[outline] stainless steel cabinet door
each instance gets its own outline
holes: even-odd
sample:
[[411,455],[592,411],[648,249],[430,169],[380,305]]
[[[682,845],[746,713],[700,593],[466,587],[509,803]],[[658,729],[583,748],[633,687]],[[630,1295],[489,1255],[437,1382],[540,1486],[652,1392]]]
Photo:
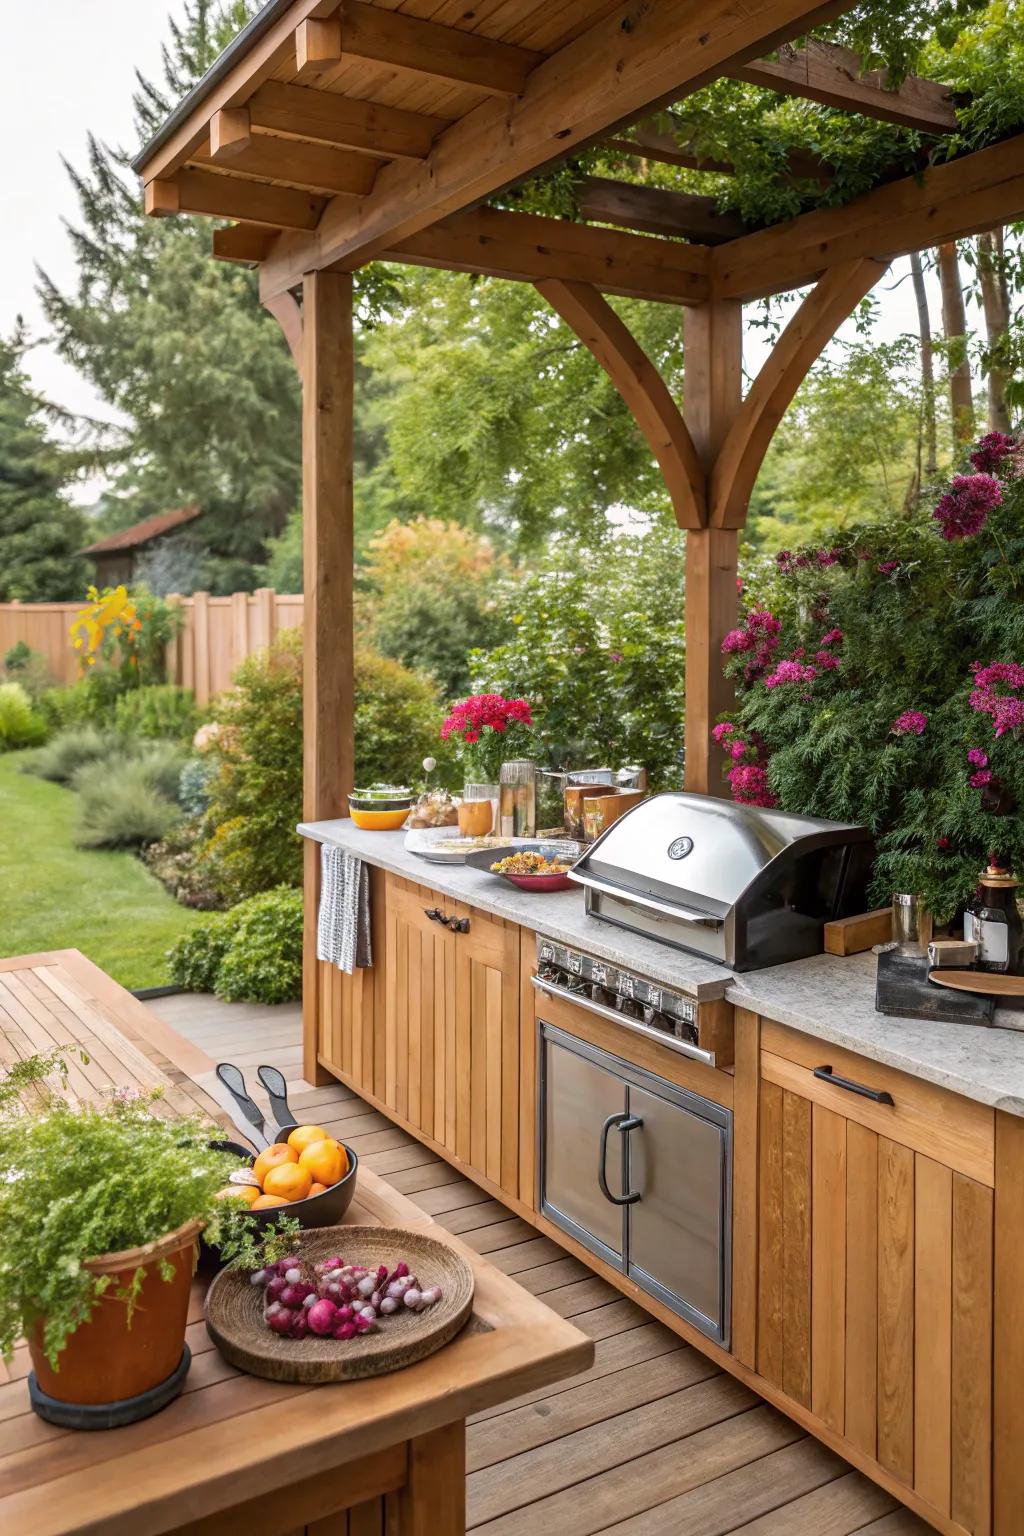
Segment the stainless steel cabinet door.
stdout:
[[629,1207],[629,1274],[715,1338],[724,1340],[727,1332],[727,1252],[725,1246],[728,1157],[728,1141],[724,1127],[685,1110],[668,1099],[631,1085],[628,1091],[628,1110],[644,1123],[629,1133],[629,1179],[641,1198]]
[[[600,1191],[598,1173],[603,1125],[609,1116],[625,1114],[626,1088],[622,1080],[576,1052],[546,1037],[544,1041],[544,1118],[541,1195],[543,1212],[610,1262],[622,1267],[623,1241],[623,1208],[610,1203]],[[622,1137],[614,1131],[607,1137],[606,1176],[611,1191],[618,1192],[623,1188]]]

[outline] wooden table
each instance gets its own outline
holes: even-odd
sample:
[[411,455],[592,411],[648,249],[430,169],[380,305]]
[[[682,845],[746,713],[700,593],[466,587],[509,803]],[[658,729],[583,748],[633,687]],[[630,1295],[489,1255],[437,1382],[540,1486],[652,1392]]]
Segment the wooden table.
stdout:
[[[203,1281],[194,1286],[187,1338],[194,1358],[182,1397],[148,1421],[118,1430],[79,1433],[50,1426],[31,1413],[25,1381],[30,1363],[22,1345],[0,1383],[0,1528],[22,1536],[60,1536],[71,1532],[124,1536],[232,1536],[454,1536],[465,1531],[464,1452],[466,1416],[589,1367],[594,1353],[592,1341],[443,1229],[369,1170],[360,1169],[358,1192],[346,1220],[420,1229],[459,1250],[474,1267],[476,1288],[473,1318],[459,1337],[435,1356],[397,1373],[363,1382],[303,1389],[246,1376],[230,1367],[212,1347],[202,1321]],[[74,1067],[72,1089],[83,1098],[124,1082],[164,1086],[167,1113],[202,1107],[223,1122],[223,1111],[189,1080],[180,1064],[194,1051],[199,1070],[205,1058],[76,951],[0,960],[0,1060],[7,1061],[75,1039],[87,1049],[91,1063]]]

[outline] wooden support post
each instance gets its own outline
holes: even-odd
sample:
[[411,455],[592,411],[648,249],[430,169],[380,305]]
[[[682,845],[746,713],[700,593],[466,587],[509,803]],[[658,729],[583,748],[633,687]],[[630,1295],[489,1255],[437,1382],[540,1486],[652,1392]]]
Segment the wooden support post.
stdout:
[[[346,796],[353,785],[354,761],[353,714],[353,393],[352,280],[350,274],[327,271],[306,275],[303,285],[303,523],[304,605],[303,814],[307,822],[345,815]],[[316,953],[316,922],[319,894],[319,846],[306,842],[304,890],[303,1041],[304,1077],[314,1085],[332,1080],[319,1063],[319,986]]]
[[[722,757],[709,735],[717,715],[731,707],[734,691],[722,671],[721,641],[736,622],[738,530],[706,527],[687,530],[685,607],[686,649],[685,789],[722,796],[728,792],[720,773]],[[687,311],[684,318],[684,416],[706,472],[710,473],[742,399],[742,305],[735,300],[713,300]]]

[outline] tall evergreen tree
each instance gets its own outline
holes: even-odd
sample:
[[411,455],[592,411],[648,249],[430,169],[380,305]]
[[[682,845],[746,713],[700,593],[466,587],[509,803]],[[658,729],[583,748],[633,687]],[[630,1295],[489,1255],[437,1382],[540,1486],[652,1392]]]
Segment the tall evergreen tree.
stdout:
[[[64,292],[41,271],[39,291],[61,355],[81,371],[127,425],[99,432],[111,484],[105,526],[120,527],[162,510],[195,500],[205,509],[200,527],[207,548],[198,579],[215,592],[248,586],[269,537],[280,530],[298,495],[300,472],[300,411],[298,377],[276,323],[260,306],[254,273],[212,260],[208,224],[190,219],[145,219],[129,154],[90,137],[85,169],[67,167],[79,199],[80,221],[70,232],[77,260],[77,281]],[[158,83],[140,78],[134,100],[138,139],[143,143],[178,100],[193,86],[255,8],[251,0],[186,0],[183,21],[172,24]]]
[[86,578],[86,565],[76,554],[85,541],[83,518],[66,500],[65,489],[71,467],[68,453],[47,432],[45,404],[32,391],[22,366],[25,342],[19,326],[10,340],[0,337],[0,600],[40,601],[69,599],[81,594]]

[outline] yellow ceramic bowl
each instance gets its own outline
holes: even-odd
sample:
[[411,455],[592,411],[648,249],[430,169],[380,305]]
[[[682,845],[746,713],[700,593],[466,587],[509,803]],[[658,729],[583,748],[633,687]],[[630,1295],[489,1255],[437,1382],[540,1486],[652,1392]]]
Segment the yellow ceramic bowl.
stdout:
[[352,807],[350,811],[351,819],[358,828],[365,830],[400,830],[409,815],[409,807],[387,810],[365,810]]

